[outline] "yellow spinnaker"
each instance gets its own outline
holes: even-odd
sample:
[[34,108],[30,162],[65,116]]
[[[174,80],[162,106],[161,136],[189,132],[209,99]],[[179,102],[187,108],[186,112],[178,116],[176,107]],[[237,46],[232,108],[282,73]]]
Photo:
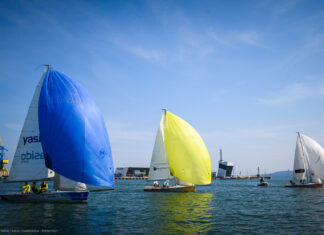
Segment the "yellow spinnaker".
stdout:
[[193,127],[185,121],[177,116],[169,112],[166,112],[165,127],[164,133],[165,135],[165,146],[171,174],[180,179],[189,183],[201,185],[210,184],[211,182],[211,163],[208,151],[201,137]]

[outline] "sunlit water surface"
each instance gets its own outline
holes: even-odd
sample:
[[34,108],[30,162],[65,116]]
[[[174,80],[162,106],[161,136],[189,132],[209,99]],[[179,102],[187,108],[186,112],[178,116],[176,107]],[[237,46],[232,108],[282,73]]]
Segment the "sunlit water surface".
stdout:
[[[198,186],[195,193],[161,193],[143,192],[143,187],[152,183],[139,180],[117,180],[115,190],[89,193],[88,203],[69,204],[65,203],[10,203],[0,200],[0,232],[25,231],[40,231],[52,233],[81,234],[104,234],[111,233],[115,234],[142,233],[150,234],[155,233],[179,233],[194,234],[198,233],[219,234],[245,233],[250,234],[294,234],[298,233],[317,234],[324,234],[324,189],[298,189],[282,187],[288,180],[270,180],[270,187],[257,187],[257,180],[215,180],[208,186]],[[0,183],[2,193],[22,188],[20,184]]]

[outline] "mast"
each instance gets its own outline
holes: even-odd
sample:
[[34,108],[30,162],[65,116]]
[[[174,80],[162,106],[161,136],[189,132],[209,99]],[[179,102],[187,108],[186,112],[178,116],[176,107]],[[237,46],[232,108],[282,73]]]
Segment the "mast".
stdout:
[[[164,149],[165,149],[165,135],[164,130],[165,126],[166,118],[167,109],[162,109],[164,118],[163,122],[164,120],[163,125],[163,137],[162,135],[163,139],[162,137],[163,141]],[[172,177],[173,175],[171,174],[170,167],[169,169],[169,173]],[[167,160],[167,155],[166,150],[165,151],[166,158]],[[168,166],[169,168],[169,163]]]
[[[163,113],[163,115],[166,115],[167,109],[162,109]],[[164,122],[165,124],[165,121]]]
[[222,162],[222,149],[220,149],[220,162]]
[[43,64],[43,66],[44,66],[47,68],[46,73],[51,67],[51,65],[49,64]]
[[308,175],[306,171],[306,173],[308,182],[310,182],[311,172],[310,167],[309,160],[304,151],[304,148],[301,140],[300,133],[301,132],[297,132],[299,141],[300,141],[302,152],[304,159],[304,163],[306,158],[306,162],[308,166],[309,173]]
[[[162,109],[164,118],[163,129],[163,143],[165,149],[165,131],[164,133],[166,119],[167,109]],[[169,175],[173,177],[177,180],[178,180],[177,178],[173,176],[170,170],[169,164],[168,162],[169,174]],[[167,160],[168,161],[166,150],[165,151],[165,152]]]

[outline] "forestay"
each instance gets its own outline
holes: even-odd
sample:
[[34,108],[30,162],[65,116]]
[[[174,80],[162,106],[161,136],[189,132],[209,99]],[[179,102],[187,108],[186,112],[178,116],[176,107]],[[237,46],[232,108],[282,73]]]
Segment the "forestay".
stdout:
[[36,88],[30,105],[25,119],[16,150],[13,160],[8,181],[27,181],[40,180],[49,178],[54,177],[54,172],[45,167],[45,164],[43,150],[41,144],[41,139],[39,131],[38,118],[38,105],[40,93],[44,78],[45,72]]
[[102,115],[93,99],[83,87],[77,82],[71,78],[53,69],[49,69],[45,77],[40,95],[38,112],[40,133],[42,137],[42,144],[46,166],[63,176],[75,181],[93,185],[114,187],[114,171],[111,150],[108,135]]

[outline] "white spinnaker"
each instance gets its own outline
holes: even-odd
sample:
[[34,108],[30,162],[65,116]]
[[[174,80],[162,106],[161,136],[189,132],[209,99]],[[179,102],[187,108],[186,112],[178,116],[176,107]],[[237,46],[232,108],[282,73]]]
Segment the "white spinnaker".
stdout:
[[25,181],[40,180],[50,178],[54,176],[54,172],[45,167],[45,163],[44,156],[41,144],[41,139],[39,131],[38,118],[38,104],[40,93],[45,75],[47,73],[44,73],[36,88],[30,105],[24,123],[19,140],[13,160],[9,176],[8,181]]
[[307,153],[308,158],[309,162],[310,174],[311,182],[318,183],[321,178],[323,179],[324,177],[324,149],[315,141],[309,137],[302,134],[301,134]]
[[165,116],[165,112],[164,112],[161,119],[157,133],[153,150],[150,167],[149,173],[148,180],[156,180],[173,179],[173,178],[170,174],[169,164],[168,162],[164,141],[164,136]]
[[295,152],[294,164],[293,179],[294,180],[300,180],[307,179],[306,168],[305,156],[303,151],[301,141],[299,135],[297,137]]
[[54,189],[61,191],[86,191],[87,189],[87,188],[86,184],[79,182],[74,181],[56,173],[55,175],[54,182]]

